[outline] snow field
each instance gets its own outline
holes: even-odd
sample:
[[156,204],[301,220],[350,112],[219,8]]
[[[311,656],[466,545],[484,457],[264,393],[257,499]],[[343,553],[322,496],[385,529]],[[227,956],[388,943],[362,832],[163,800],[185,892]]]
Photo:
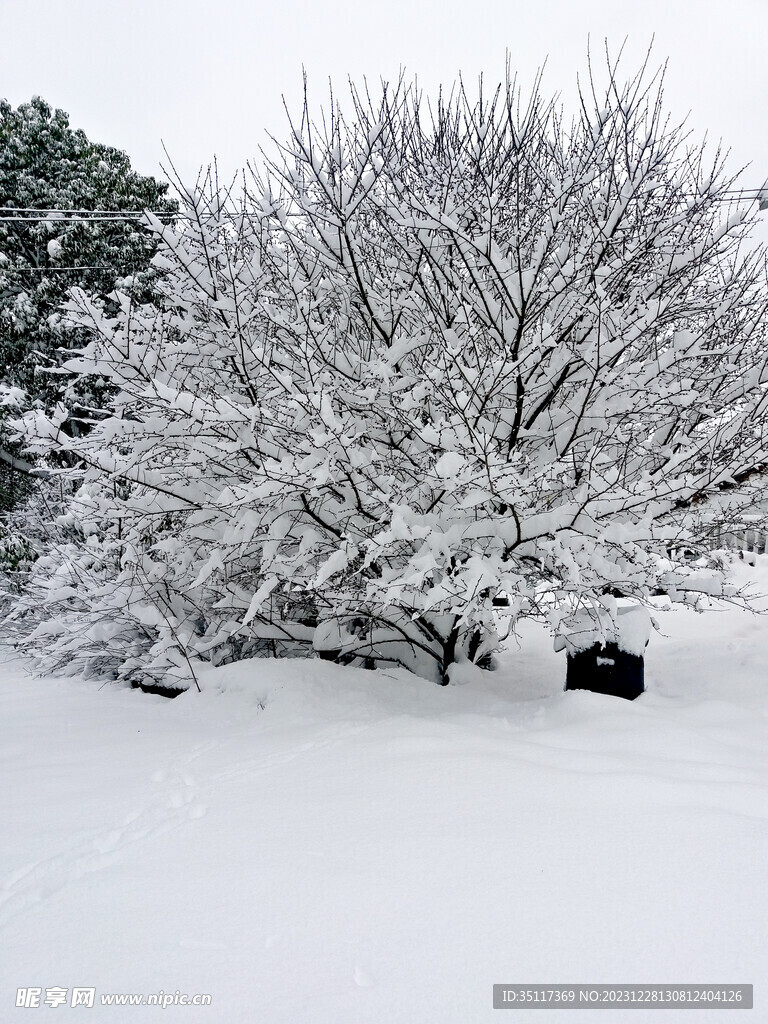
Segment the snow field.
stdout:
[[[585,692],[562,693],[565,663],[540,627],[528,623],[495,672],[444,689],[398,670],[370,672],[314,661],[251,661],[206,672],[201,695],[191,691],[172,701],[81,680],[34,679],[10,651],[0,674],[3,841],[0,856],[0,1022],[27,1019],[14,1004],[19,986],[91,986],[101,993],[211,993],[210,1007],[101,1007],[90,1012],[92,1021],[157,1020],[334,1024],[466,1024],[500,1019],[491,1008],[492,983],[754,983],[755,1011],[663,1011],[663,1020],[759,1021],[768,971],[768,694],[768,624],[764,618],[717,604],[702,616],[683,609],[656,616],[665,635],[653,635],[646,659],[647,692],[633,703]],[[660,1021],[659,1011],[613,1009],[600,1021]],[[768,591],[765,558],[739,572]],[[593,1021],[595,1010],[565,1012],[564,1024]],[[59,1006],[56,1020],[88,1016],[80,1007]],[[561,1019],[545,1010],[533,1020]]]

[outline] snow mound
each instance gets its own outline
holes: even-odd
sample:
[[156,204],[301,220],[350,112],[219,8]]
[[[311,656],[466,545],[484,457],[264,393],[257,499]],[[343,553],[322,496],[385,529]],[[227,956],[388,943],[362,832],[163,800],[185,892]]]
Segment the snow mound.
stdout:
[[555,639],[555,650],[567,650],[570,655],[592,648],[596,645],[603,646],[608,643],[615,643],[623,652],[637,656],[643,656],[651,635],[652,619],[647,609],[638,604],[622,605],[606,600],[606,606],[597,606],[589,610],[582,610],[567,618],[560,626],[562,633]]

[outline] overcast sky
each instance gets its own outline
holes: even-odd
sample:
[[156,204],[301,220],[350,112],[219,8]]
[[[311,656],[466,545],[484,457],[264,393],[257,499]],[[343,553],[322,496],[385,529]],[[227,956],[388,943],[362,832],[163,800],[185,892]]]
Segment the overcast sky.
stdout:
[[340,87],[348,78],[395,79],[402,66],[429,91],[439,82],[452,82],[459,71],[470,80],[482,72],[493,82],[503,77],[506,50],[524,85],[531,82],[537,68],[548,58],[543,91],[561,93],[566,107],[572,104],[577,72],[585,70],[588,40],[599,55],[606,37],[615,52],[627,36],[626,70],[635,69],[654,35],[655,62],[669,61],[665,103],[676,119],[690,114],[691,127],[726,141],[739,165],[753,162],[744,184],[758,187],[768,176],[768,0],[474,0],[388,0],[384,3],[361,0],[178,0],[0,0],[0,94],[16,105],[36,94],[69,112],[72,125],[83,128],[91,139],[126,149],[138,171],[158,174],[163,141],[186,181],[215,155],[227,174],[256,156],[267,131],[285,137],[282,95],[295,112],[300,100],[302,64],[308,72],[311,96],[318,106],[325,96],[329,77]]

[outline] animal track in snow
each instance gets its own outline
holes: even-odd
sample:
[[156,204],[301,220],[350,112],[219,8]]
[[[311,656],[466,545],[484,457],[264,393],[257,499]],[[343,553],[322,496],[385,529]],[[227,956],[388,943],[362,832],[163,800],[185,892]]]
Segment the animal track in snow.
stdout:
[[103,870],[120,860],[123,852],[130,847],[180,828],[190,821],[201,819],[207,812],[207,805],[198,799],[199,786],[189,766],[213,745],[206,743],[197,746],[185,757],[152,774],[151,781],[163,789],[148,792],[149,802],[125,816],[119,825],[112,822],[109,826],[86,835],[71,845],[11,872],[4,880],[0,889],[0,927],[28,908],[54,895],[73,882]]

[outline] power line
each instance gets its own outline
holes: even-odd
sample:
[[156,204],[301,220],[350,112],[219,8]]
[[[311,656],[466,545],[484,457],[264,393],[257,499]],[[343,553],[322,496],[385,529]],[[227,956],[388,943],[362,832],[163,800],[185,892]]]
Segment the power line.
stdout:
[[[141,211],[122,210],[110,211],[79,210],[74,208],[48,209],[0,206],[0,223],[45,223],[70,222],[83,223],[118,222],[130,220],[142,220],[149,214],[160,219],[192,219],[189,213],[163,210]],[[729,189],[709,198],[717,202],[755,202],[768,203],[768,187],[764,186],[759,188]],[[698,198],[698,193],[689,193],[689,198]]]
[[63,219],[60,215],[111,216],[141,217],[147,214],[171,217],[187,215],[168,210],[150,210],[122,209],[110,210],[67,208],[39,207],[34,208],[24,207],[7,206],[0,206],[0,214],[35,214],[51,220]]
[[[91,216],[65,215],[53,217],[49,216],[0,216],[0,222],[46,223],[51,224],[66,222],[75,222],[79,223],[94,222],[100,223],[119,222],[131,220],[144,220],[145,214],[133,213],[135,214],[126,214]],[[176,214],[163,214],[168,218],[184,217],[188,219],[188,215]]]
[[[12,266],[5,269],[3,264],[0,264],[0,274],[4,273],[21,272],[41,272],[45,273],[70,271],[91,270],[102,270],[114,272],[117,268],[113,266],[86,265],[82,266],[44,266],[40,267],[30,266]],[[132,272],[132,268],[125,268]]]
[[136,220],[145,220],[148,215],[163,219],[189,219],[189,214],[163,210],[138,211],[134,210],[85,210],[73,208],[32,208],[5,206],[0,208],[0,222],[35,223],[46,223],[52,225],[62,222],[86,223],[117,222]]
[[64,208],[42,207],[31,208],[27,207],[18,207],[7,205],[0,207],[0,210],[15,213],[41,213],[94,214],[119,214],[142,215],[146,212],[158,215],[175,215],[173,211],[165,210],[133,210],[125,208],[121,208],[116,210],[106,210],[75,208]]

